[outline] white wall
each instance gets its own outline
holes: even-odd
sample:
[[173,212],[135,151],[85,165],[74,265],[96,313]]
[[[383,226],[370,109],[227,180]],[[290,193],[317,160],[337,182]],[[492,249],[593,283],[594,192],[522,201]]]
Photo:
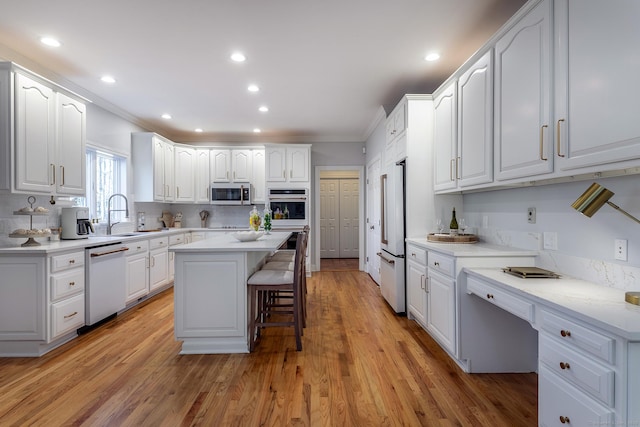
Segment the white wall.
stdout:
[[[640,290],[640,225],[606,205],[590,219],[579,214],[570,206],[587,188],[593,181],[597,182],[615,193],[611,201],[636,217],[640,217],[640,175],[514,189],[490,191],[464,195],[464,210],[459,212],[459,217],[464,217],[470,226],[476,227],[483,240],[499,244],[530,249],[541,249],[539,264],[543,267],[612,287]],[[614,260],[614,239],[628,239],[628,262]],[[557,232],[558,250],[543,250],[543,232]],[[536,207],[536,224],[528,224],[527,219],[527,207]],[[483,227],[483,217],[487,217],[488,227]]]

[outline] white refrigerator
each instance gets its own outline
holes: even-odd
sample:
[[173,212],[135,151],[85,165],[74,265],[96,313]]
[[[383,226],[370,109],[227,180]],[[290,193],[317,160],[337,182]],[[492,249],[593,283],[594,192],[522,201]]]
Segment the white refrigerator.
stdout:
[[382,295],[396,313],[406,313],[405,262],[405,196],[404,192],[405,184],[405,168],[404,161],[386,168],[381,177],[381,251],[379,255],[381,259],[380,268],[381,281],[380,288]]

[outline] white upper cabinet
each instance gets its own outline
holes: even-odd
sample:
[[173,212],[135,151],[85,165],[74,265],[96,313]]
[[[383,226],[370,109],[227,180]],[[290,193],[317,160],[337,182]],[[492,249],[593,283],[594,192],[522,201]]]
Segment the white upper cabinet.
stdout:
[[249,182],[251,179],[251,149],[212,149],[210,155],[210,162],[211,168],[210,173],[213,182],[221,183],[236,182]]
[[174,177],[174,143],[156,134],[147,132],[132,133],[132,142],[131,151],[135,201],[140,202],[173,202],[175,198]]
[[456,82],[453,82],[442,91],[434,100],[434,189],[437,191],[453,189],[457,187],[456,167],[457,151],[456,124]]
[[196,150],[193,148],[178,144],[174,145],[175,153],[174,175],[175,183],[175,202],[195,202],[195,176],[196,154]]
[[457,119],[458,127],[458,155],[455,161],[459,188],[492,182],[493,178],[493,83],[492,62],[492,50],[489,50],[458,79],[458,115]]
[[[20,71],[13,71],[9,65],[2,69],[3,79],[2,103],[7,107],[0,112],[7,127],[0,144],[5,154],[6,170],[1,186],[14,192],[41,193],[56,195],[85,195],[85,150],[86,128],[86,108],[83,103]],[[5,84],[13,73],[15,81],[12,103],[10,92]],[[11,163],[11,152],[15,153],[15,162]],[[13,105],[13,122],[10,118]],[[11,127],[13,127],[13,141],[11,137]]]
[[406,157],[407,144],[406,139],[407,121],[407,99],[403,98],[389,115],[386,122],[385,161],[386,164],[392,164]]
[[210,149],[196,149],[195,152],[196,159],[195,170],[195,182],[194,195],[196,203],[210,203],[210,186],[211,182],[209,177],[210,173]]
[[554,20],[556,28],[555,96],[556,157],[557,169],[566,170],[603,164],[607,170],[617,167],[612,163],[640,158],[640,120],[638,120],[640,87],[640,62],[637,57],[640,44],[640,31],[637,26],[640,13],[640,2],[633,0],[555,0]]
[[59,176],[56,185],[57,194],[65,194],[84,195],[86,183],[85,177],[86,163],[85,143],[86,139],[86,105],[61,93],[57,93],[56,100],[57,126],[57,165]]
[[551,27],[551,5],[549,0],[543,0],[530,11],[496,42],[495,49],[495,98],[494,127],[495,153],[495,179],[502,180],[534,176],[553,172],[553,131],[551,123]]
[[284,183],[282,182],[294,183],[309,184],[310,178],[310,145],[302,144],[293,144],[289,145],[265,145],[265,156],[266,182]]
[[259,204],[265,203],[266,199],[265,165],[265,149],[254,149],[252,152],[252,181],[251,179],[252,187],[252,203]]

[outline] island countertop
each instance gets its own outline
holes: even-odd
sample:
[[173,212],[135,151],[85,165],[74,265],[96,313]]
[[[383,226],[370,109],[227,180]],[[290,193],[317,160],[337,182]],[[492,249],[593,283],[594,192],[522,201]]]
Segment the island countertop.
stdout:
[[254,241],[243,242],[239,241],[233,237],[233,233],[227,233],[216,235],[207,239],[187,244],[173,246],[169,248],[169,251],[180,253],[195,253],[200,252],[204,253],[219,252],[256,252],[275,251],[284,243],[285,243],[291,234],[290,232],[272,232],[269,234],[265,234]]

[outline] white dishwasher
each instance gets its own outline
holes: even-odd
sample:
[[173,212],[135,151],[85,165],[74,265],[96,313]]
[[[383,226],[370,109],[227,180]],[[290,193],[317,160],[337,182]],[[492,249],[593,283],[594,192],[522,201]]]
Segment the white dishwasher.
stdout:
[[126,268],[125,253],[128,249],[121,241],[98,246],[87,247],[85,253],[85,279],[86,283],[85,294],[85,317],[87,326],[93,325],[125,308],[126,294]]

